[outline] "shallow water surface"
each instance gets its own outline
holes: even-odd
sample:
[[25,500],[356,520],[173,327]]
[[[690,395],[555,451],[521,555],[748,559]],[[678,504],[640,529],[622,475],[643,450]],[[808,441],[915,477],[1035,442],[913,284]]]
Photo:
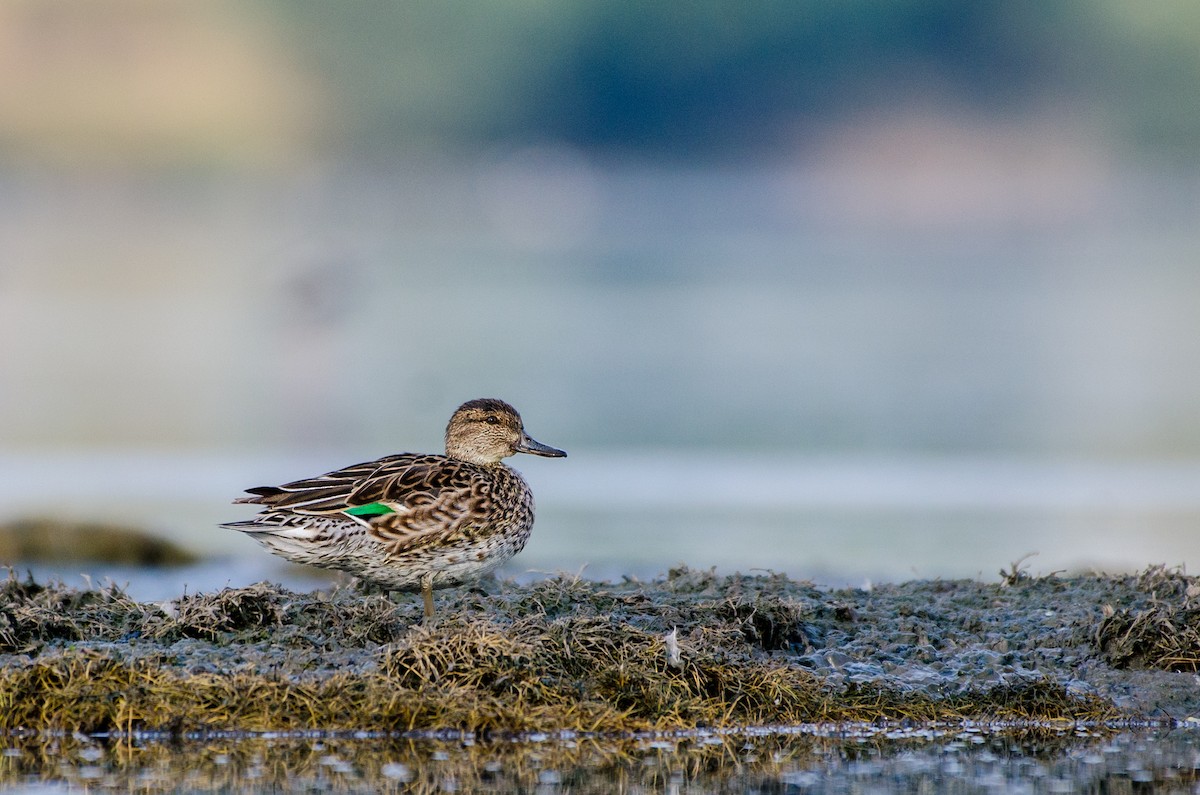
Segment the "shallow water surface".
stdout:
[[[567,462],[523,458],[513,462],[531,483],[537,499],[537,522],[528,547],[498,572],[505,577],[538,577],[540,572],[582,571],[591,579],[649,578],[681,563],[726,573],[771,570],[833,586],[927,578],[997,578],[998,570],[1027,555],[1030,574],[1085,570],[1136,571],[1153,564],[1180,565],[1200,557],[1200,460],[1111,464],[995,458],[861,458],[572,449]],[[248,484],[276,482],[361,459],[343,450],[305,457],[116,453],[0,455],[0,520],[44,516],[126,524],[174,541],[206,559],[200,566],[152,570],[89,563],[33,568],[36,574],[57,574],[76,585],[80,573],[129,585],[129,594],[143,600],[173,599],[182,592],[242,586],[265,579],[305,590],[330,580],[325,572],[289,567],[242,534],[216,526],[254,513],[250,507],[229,504]],[[73,503],[63,503],[58,484],[72,482]]]
[[175,740],[154,736],[126,738],[75,736],[0,739],[0,791],[261,792],[265,791],[416,792],[793,792],[830,793],[873,792],[1038,793],[1126,791],[1194,792],[1200,779],[1200,729],[1190,724],[1122,730],[1066,724],[1034,726],[905,727],[868,725],[791,727],[618,736],[539,734],[493,739],[457,734],[403,736],[288,734],[194,736]]

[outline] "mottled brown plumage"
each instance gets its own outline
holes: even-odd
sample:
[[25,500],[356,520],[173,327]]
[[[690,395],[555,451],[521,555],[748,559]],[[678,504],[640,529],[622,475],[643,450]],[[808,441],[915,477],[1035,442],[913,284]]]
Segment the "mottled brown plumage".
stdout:
[[566,453],[536,442],[526,434],[517,411],[501,400],[483,399],[466,402],[454,413],[446,429],[446,455],[402,453],[278,486],[252,488],[238,502],[264,506],[265,510],[250,520],[222,525],[246,532],[271,551],[292,561],[349,572],[392,590],[423,592],[426,616],[432,615],[432,590],[456,585],[486,573],[522,550],[535,520],[532,494],[522,477],[500,461],[516,452],[563,458]]

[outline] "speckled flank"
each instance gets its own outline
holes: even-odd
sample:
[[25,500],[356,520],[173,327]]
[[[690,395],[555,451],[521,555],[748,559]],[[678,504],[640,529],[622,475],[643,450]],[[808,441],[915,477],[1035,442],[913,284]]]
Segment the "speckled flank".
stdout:
[[266,506],[254,519],[223,525],[248,533],[275,554],[296,562],[345,571],[393,590],[426,592],[456,585],[484,574],[523,550],[533,527],[534,513],[533,495],[522,477],[500,460],[518,452],[561,458],[567,454],[536,442],[525,433],[519,414],[503,400],[485,399],[464,403],[452,416],[446,432],[446,455],[401,453],[275,487],[257,487],[235,502]]

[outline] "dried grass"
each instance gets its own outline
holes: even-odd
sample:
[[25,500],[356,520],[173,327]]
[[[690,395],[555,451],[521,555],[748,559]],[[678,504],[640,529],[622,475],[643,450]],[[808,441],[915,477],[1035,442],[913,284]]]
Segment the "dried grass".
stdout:
[[[823,722],[960,720],[965,718],[1102,720],[1117,714],[1105,701],[1074,696],[1053,682],[1041,680],[938,698],[925,693],[865,684],[830,685],[796,660],[807,647],[806,622],[813,607],[778,577],[724,579],[678,570],[658,587],[617,589],[567,576],[491,594],[462,591],[456,605],[430,624],[419,623],[419,606],[341,588],[328,595],[300,595],[266,584],[183,597],[165,606],[136,603],[115,587],[87,592],[10,577],[0,585],[0,650],[9,654],[0,672],[0,731],[61,729],[87,732],[149,730],[372,730],[453,729],[506,732],[558,729],[600,732]],[[668,654],[666,635],[673,631],[679,659]]]
[[1138,577],[1138,587],[1150,595],[1149,606],[1117,609],[1107,605],[1103,620],[1096,629],[1094,641],[1110,664],[1118,668],[1153,668],[1175,671],[1200,671],[1200,585],[1179,571],[1159,566],[1147,570]]

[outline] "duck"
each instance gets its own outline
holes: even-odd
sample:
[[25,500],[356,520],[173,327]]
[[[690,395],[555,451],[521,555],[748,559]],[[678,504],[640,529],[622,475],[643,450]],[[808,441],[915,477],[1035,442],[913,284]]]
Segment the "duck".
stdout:
[[465,402],[453,412],[445,431],[445,454],[400,453],[279,485],[250,488],[233,503],[263,506],[263,510],[252,518],[221,525],[245,533],[274,554],[293,562],[346,572],[390,591],[421,592],[426,620],[434,616],[433,591],[473,581],[523,551],[534,524],[534,499],[527,482],[502,460],[519,453],[555,458],[566,458],[566,452],[538,442],[527,434],[518,411],[502,399],[482,398]]

